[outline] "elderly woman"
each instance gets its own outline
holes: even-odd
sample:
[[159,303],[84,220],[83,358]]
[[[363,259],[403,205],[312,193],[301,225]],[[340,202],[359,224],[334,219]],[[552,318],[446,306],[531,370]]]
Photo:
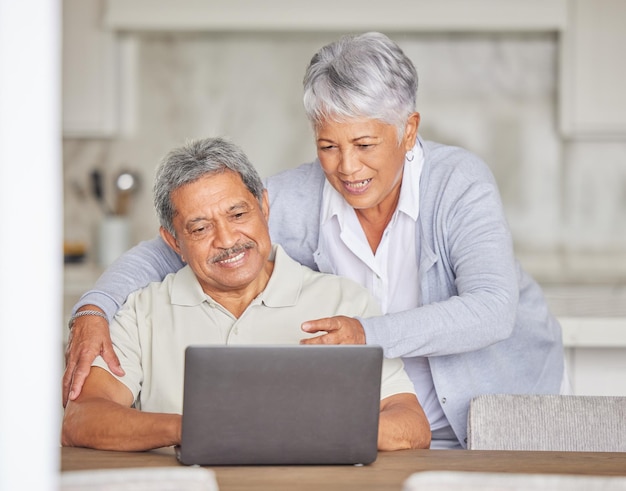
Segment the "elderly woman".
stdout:
[[[302,330],[321,334],[305,343],[363,343],[383,346],[386,357],[402,357],[432,428],[432,448],[466,447],[468,402],[476,395],[487,393],[560,393],[566,379],[560,326],[548,309],[539,286],[517,263],[496,183],[486,164],[466,150],[421,140],[418,135],[420,116],[416,111],[417,74],[413,64],[396,44],[379,32],[345,37],[321,49],[312,59],[304,77],[304,105],[315,134],[318,160],[269,178],[266,183],[270,198],[270,229],[273,241],[281,244],[293,258],[317,270],[350,277],[368,288],[379,301],[384,315],[368,319],[340,317],[314,319],[303,324]],[[92,358],[101,352],[114,370],[118,369],[100,310],[110,319],[128,293],[181,267],[183,262],[157,239],[139,245],[116,262],[81,300],[75,309],[93,312],[73,319],[74,327],[68,351],[63,396],[76,397]]]

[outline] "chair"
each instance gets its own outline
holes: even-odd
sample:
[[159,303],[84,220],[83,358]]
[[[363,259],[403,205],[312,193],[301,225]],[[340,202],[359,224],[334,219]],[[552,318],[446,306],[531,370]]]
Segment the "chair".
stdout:
[[509,450],[626,452],[626,397],[608,396],[538,395],[519,395],[495,394],[479,396],[471,400],[468,416],[468,448],[474,450]]

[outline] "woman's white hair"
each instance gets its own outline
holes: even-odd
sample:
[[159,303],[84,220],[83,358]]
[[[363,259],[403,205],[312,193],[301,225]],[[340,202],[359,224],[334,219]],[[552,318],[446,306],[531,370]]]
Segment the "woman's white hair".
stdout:
[[344,36],[338,40],[321,48],[313,57],[306,71],[303,82],[304,90],[303,98],[306,115],[315,129],[323,120],[343,121],[362,118],[379,120],[397,127],[400,142],[409,115],[415,111],[418,79],[415,67],[398,45],[382,33],[370,32],[365,34]]

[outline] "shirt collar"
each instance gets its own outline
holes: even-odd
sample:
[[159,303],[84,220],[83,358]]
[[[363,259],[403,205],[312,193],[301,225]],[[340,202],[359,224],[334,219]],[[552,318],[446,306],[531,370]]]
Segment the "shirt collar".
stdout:
[[176,273],[172,281],[171,298],[172,305],[194,306],[198,305],[207,300],[207,296],[202,289],[200,284],[190,266],[186,265]]
[[265,289],[258,298],[267,306],[270,307],[287,307],[296,305],[303,286],[303,269],[306,267],[301,265],[290,257],[288,255],[280,245],[274,244],[272,254],[274,262],[274,268],[269,281]]
[[424,161],[424,152],[418,139],[411,152],[414,156],[411,161],[405,160],[403,175],[402,185],[397,209],[412,218],[413,222],[417,220],[419,212],[419,184],[421,172]]
[[[272,307],[279,307],[295,305],[302,289],[303,279],[301,265],[291,259],[279,245],[274,244],[269,259],[275,263],[272,275],[265,289],[256,299]],[[213,301],[202,289],[200,284],[190,267],[187,265],[176,273],[172,283],[171,298],[172,305],[196,306],[208,300]]]

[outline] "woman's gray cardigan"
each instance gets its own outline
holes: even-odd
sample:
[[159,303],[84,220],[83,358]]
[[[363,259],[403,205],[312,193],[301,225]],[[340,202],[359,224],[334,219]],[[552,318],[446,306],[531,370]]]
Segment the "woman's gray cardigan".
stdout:
[[[560,325],[549,312],[540,287],[520,266],[514,258],[512,242],[496,183],[487,165],[467,150],[423,141],[425,160],[419,183],[419,215],[416,228],[417,259],[422,306],[413,310],[362,320],[368,344],[382,345],[386,357],[428,356],[437,395],[447,418],[460,441],[466,445],[468,403],[474,396],[487,393],[558,393],[563,375],[564,357]],[[302,263],[325,272],[331,272],[326,252],[318,247],[320,211],[324,176],[317,161],[274,176],[267,183],[270,199],[270,226],[272,239],[281,244],[290,255]]]

